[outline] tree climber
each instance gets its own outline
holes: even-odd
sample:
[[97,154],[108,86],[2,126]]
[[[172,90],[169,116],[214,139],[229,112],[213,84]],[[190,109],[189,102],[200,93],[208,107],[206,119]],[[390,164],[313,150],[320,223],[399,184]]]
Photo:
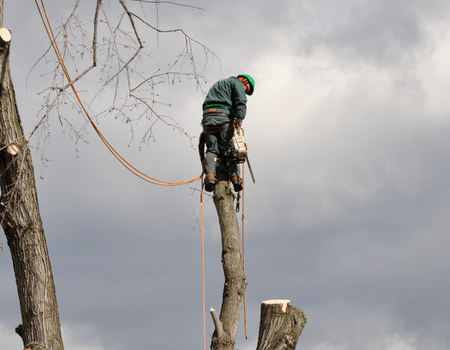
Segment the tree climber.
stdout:
[[243,74],[236,77],[232,77],[216,82],[210,89],[203,104],[203,117],[202,121],[203,131],[203,135],[206,145],[206,151],[204,168],[206,173],[205,180],[205,190],[209,192],[213,191],[216,180],[216,161],[218,156],[227,161],[230,174],[230,181],[232,182],[234,190],[238,192],[242,190],[242,181],[239,166],[235,159],[232,149],[231,140],[234,134],[234,128],[239,129],[246,114],[246,105],[247,99],[246,95],[252,95],[254,90],[255,82],[251,75]]

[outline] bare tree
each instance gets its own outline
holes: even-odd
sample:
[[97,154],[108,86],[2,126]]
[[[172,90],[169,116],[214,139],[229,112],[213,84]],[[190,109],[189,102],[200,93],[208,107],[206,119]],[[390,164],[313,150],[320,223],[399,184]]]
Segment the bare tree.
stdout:
[[[63,346],[53,277],[38,205],[32,161],[28,145],[31,137],[45,133],[52,116],[57,116],[61,124],[70,130],[77,142],[83,140],[89,124],[95,124],[101,116],[123,120],[130,127],[132,140],[136,122],[146,120],[149,124],[139,142],[145,143],[153,138],[153,128],[156,123],[163,123],[190,137],[175,120],[160,111],[170,103],[162,98],[159,92],[165,86],[192,80],[199,90],[206,81],[197,62],[199,51],[202,58],[201,67],[215,56],[209,49],[193,39],[181,29],[165,29],[159,16],[162,6],[193,8],[169,1],[117,0],[103,4],[102,0],[84,3],[77,0],[64,22],[53,30],[42,1],[35,0],[50,40],[50,44],[40,64],[53,64],[53,74],[45,76],[50,80],[42,94],[45,100],[44,107],[40,112],[40,120],[34,129],[25,137],[18,112],[9,70],[10,33],[6,29],[0,31],[0,62],[2,68],[0,86],[0,180],[2,195],[0,206],[0,217],[13,260],[22,316],[22,324],[15,330],[23,339],[25,348],[36,350],[62,350]],[[216,327],[211,344],[212,349],[233,349],[245,289],[247,281],[242,268],[237,219],[233,207],[233,196],[229,189],[228,178],[219,176],[214,197],[222,234],[223,253],[222,257],[225,279],[222,308],[219,316],[213,310],[212,315]],[[294,348],[306,320],[304,313],[288,304],[290,312],[266,312],[261,320],[259,350]],[[179,43],[169,63],[166,55],[159,59],[149,49],[157,53],[162,35],[175,35]],[[73,119],[74,111],[85,118],[80,128]],[[0,0],[0,18],[3,18],[3,0]],[[78,74],[74,79],[69,74],[74,72]]]
[[11,79],[9,64],[9,52],[11,40],[11,33],[6,28],[2,28],[3,10],[4,0],[0,0],[0,62],[1,66],[0,87],[0,180],[2,195],[0,205],[0,219],[11,252],[19,298],[23,324],[17,327],[16,332],[22,337],[25,349],[51,349],[58,350],[63,348],[56,295],[48,252],[38,204],[32,160],[27,141],[25,138],[17,107],[14,89]]
[[[44,10],[40,10],[47,29],[61,56],[56,58],[50,46],[41,64],[54,63],[53,75],[48,75],[47,88],[41,92],[45,97],[45,105],[41,112],[42,119],[33,132],[45,132],[51,115],[50,111],[56,110],[60,123],[70,130],[72,136],[78,141],[83,139],[90,121],[86,116],[86,111],[93,120],[98,121],[101,117],[121,120],[130,128],[132,140],[135,136],[135,126],[139,121],[140,129],[146,128],[139,140],[143,145],[154,137],[153,128],[156,124],[160,123],[176,129],[191,139],[177,121],[165,112],[170,105],[170,101],[163,96],[169,87],[182,82],[191,82],[200,90],[206,81],[202,74],[209,60],[217,57],[206,47],[191,37],[182,29],[163,29],[159,14],[166,6],[172,6],[172,10],[202,10],[191,6],[177,4],[171,1],[120,0],[110,1],[105,4],[100,0],[95,3],[83,4],[77,0],[67,19],[57,28],[53,30]],[[87,121],[80,126],[76,126],[73,116],[73,108]],[[165,40],[175,43],[160,49]],[[75,77],[69,77],[69,72],[79,74]],[[77,88],[76,94],[72,88],[76,82]],[[80,104],[81,99],[86,110]],[[93,18],[87,17],[92,12]]]
[[[12,257],[23,323],[15,329],[23,341],[25,349],[42,350],[63,350],[63,344],[56,295],[51,266],[38,204],[32,160],[29,148],[29,142],[32,136],[44,133],[50,119],[50,112],[55,111],[61,123],[70,129],[77,140],[82,140],[87,123],[77,129],[69,116],[75,114],[64,109],[67,103],[79,112],[93,113],[85,121],[93,121],[103,114],[121,118],[131,125],[137,120],[149,119],[150,125],[141,142],[146,142],[152,138],[152,128],[155,123],[161,122],[184,132],[173,119],[158,112],[158,105],[165,105],[156,90],[164,83],[172,84],[185,78],[192,80],[201,87],[201,75],[197,70],[193,49],[196,44],[204,53],[207,59],[211,54],[209,50],[192,39],[181,29],[164,30],[144,19],[146,15],[146,5],[153,5],[156,9],[155,22],[159,21],[159,7],[163,4],[176,6],[171,2],[135,0],[134,9],[142,11],[139,15],[122,0],[111,2],[105,7],[100,0],[93,4],[93,18],[84,25],[84,14],[77,0],[68,19],[54,32],[42,2],[36,1],[51,43],[46,53],[46,62],[54,63],[53,74],[47,88],[42,92],[46,99],[40,121],[27,137],[24,133],[18,110],[9,67],[9,54],[12,37],[10,31],[3,27],[4,0],[0,0],[0,182],[2,194],[0,204],[0,219]],[[177,34],[181,36],[181,50],[170,65],[162,64],[163,69],[147,62],[153,58],[140,37],[146,29],[157,34],[156,43],[161,35]],[[73,84],[81,82],[89,79],[88,86],[92,85],[92,80],[97,80],[97,91],[88,90],[91,99],[85,106]],[[74,79],[70,78],[69,71],[77,71],[86,56],[93,62]],[[90,32],[92,40],[90,45],[85,43],[86,37]],[[117,18],[117,11],[121,14],[115,23],[109,18]],[[131,108],[135,114],[124,113]],[[105,108],[105,96],[110,98]]]

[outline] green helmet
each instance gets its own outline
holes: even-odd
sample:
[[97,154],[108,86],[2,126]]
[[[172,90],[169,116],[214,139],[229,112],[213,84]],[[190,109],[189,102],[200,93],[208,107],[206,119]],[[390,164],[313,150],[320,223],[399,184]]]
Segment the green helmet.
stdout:
[[248,95],[252,95],[254,91],[255,82],[253,78],[250,75],[246,74],[242,74],[237,76],[239,77],[237,78],[241,77],[246,78],[250,83],[250,93],[249,91]]

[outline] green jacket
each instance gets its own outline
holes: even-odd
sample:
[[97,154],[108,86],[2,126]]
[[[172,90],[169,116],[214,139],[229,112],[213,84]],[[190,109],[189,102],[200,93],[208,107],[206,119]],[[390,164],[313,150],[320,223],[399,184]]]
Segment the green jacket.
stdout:
[[203,109],[211,106],[224,107],[230,108],[231,112],[230,119],[234,119],[236,121],[241,121],[245,118],[246,112],[246,107],[247,99],[244,86],[238,78],[234,77],[230,77],[230,78],[218,81],[211,87],[207,95],[203,104]]

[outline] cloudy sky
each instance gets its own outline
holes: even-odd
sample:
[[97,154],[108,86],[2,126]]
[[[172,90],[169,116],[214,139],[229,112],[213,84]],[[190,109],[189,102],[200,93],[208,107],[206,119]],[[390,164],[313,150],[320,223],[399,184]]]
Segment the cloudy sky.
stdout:
[[[244,127],[257,184],[246,181],[245,215],[248,341],[241,320],[235,348],[249,350],[256,348],[261,301],[285,297],[306,313],[309,319],[297,346],[302,350],[442,350],[450,348],[449,276],[450,256],[450,189],[448,183],[450,168],[450,2],[442,0],[391,0],[217,1],[193,0],[188,3],[201,8],[159,6],[159,25],[168,28],[184,28],[189,35],[206,45],[220,60],[210,57],[206,71],[205,91],[217,80],[245,72],[256,78],[255,94],[250,97]],[[67,350],[198,349],[203,348],[202,316],[201,243],[199,183],[175,189],[155,186],[136,178],[115,160],[88,126],[84,142],[77,142],[55,113],[49,121],[50,138],[42,155],[42,142],[47,133],[33,139],[33,152],[39,199],[54,274],[65,345]],[[37,123],[46,75],[54,69],[51,63],[32,68],[49,46],[35,5],[5,0],[4,26],[12,30],[11,67],[21,116],[26,133]],[[145,123],[134,125],[135,135],[123,121],[101,118],[98,124],[113,145],[142,171],[167,181],[187,180],[200,175],[197,151],[186,137],[159,123],[154,130],[155,139],[139,150],[139,134],[146,130]],[[4,252],[0,251],[0,341],[4,350],[20,349],[21,339],[13,332],[21,319],[10,254],[3,232],[0,237]],[[205,203],[206,307],[220,309],[223,283],[219,226],[211,197]],[[189,135],[198,135],[203,94],[191,81],[184,81],[161,98],[172,106],[167,111]],[[71,1],[47,1],[51,21],[56,26],[70,10]],[[152,55],[165,59],[178,37],[161,35]],[[86,119],[70,108],[62,115],[79,129]],[[207,316],[207,345],[214,329],[212,320]],[[84,88],[83,99],[92,100],[90,88]],[[94,8],[85,8],[89,16]]]

